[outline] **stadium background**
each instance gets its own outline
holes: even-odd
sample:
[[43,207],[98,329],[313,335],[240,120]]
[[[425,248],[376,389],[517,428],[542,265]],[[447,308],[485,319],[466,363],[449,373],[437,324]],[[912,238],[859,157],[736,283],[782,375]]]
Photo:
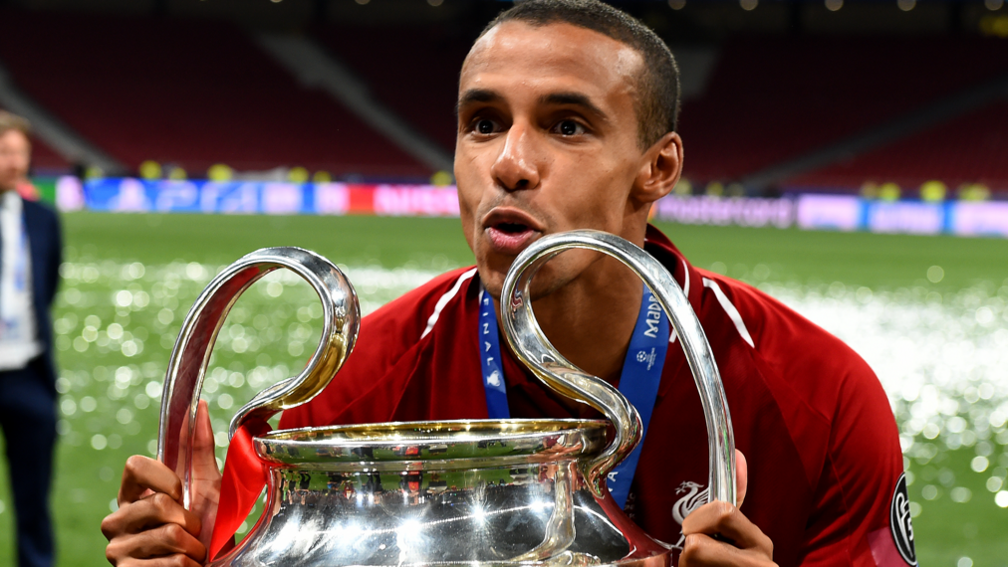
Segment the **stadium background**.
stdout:
[[[60,441],[54,495],[60,566],[104,563],[98,522],[111,510],[125,456],[151,452],[164,367],[183,315],[202,288],[221,267],[257,246],[302,245],[344,264],[368,311],[443,270],[473,262],[458,229],[451,173],[456,75],[468,46],[489,19],[509,3],[474,0],[8,0],[0,3],[0,107],[25,115],[36,125],[32,181],[39,194],[63,210],[67,257],[54,321],[60,371]],[[920,560],[924,565],[1008,566],[1008,138],[1008,9],[1002,0],[967,1],[887,0],[675,0],[619,3],[667,39],[682,66],[686,179],[655,210],[656,219],[695,264],[742,279],[769,291],[853,345],[879,372],[900,422]],[[318,314],[309,289],[278,274],[256,285],[238,304],[222,331],[206,387],[223,459],[225,421],[255,392],[299,367],[318,338]],[[0,489],[0,564],[13,562],[11,501],[6,481]]]

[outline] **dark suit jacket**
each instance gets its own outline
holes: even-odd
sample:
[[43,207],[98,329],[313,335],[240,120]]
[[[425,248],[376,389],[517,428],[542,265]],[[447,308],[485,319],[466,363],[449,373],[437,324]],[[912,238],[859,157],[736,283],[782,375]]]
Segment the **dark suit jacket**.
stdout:
[[[62,261],[62,239],[60,223],[56,213],[48,205],[23,199],[23,218],[28,238],[31,257],[33,302],[38,334],[44,349],[41,362],[41,377],[54,396],[56,375],[53,353],[52,323],[50,315],[50,309],[56,294],[60,277],[59,268]],[[34,362],[32,366],[38,367]]]

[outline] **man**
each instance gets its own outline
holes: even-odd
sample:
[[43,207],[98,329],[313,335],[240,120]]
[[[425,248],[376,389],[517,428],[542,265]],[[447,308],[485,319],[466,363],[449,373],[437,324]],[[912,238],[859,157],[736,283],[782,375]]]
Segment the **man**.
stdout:
[[[707,475],[706,433],[700,403],[677,341],[667,348],[656,391],[645,404],[654,409],[624,509],[651,534],[678,547],[680,565],[734,564],[755,565],[897,565],[914,562],[903,529],[891,530],[890,513],[903,466],[896,429],[885,395],[867,365],[841,343],[780,304],[743,284],[693,268],[661,233],[646,224],[649,207],[672,190],[680,174],[684,148],[675,130],[678,90],[675,65],[667,48],[652,32],[616,9],[588,0],[533,0],[518,5],[494,20],[472,48],[461,70],[455,162],[463,229],[478,266],[447,273],[365,318],[355,352],[329,387],[313,401],[284,415],[281,427],[393,420],[476,418],[499,415],[480,376],[493,377],[482,361],[483,345],[500,341],[498,332],[483,334],[497,319],[482,316],[481,297],[498,301],[504,277],[515,255],[540,236],[578,228],[603,229],[643,246],[679,280],[706,330],[724,379],[738,445],[744,455],[739,477],[744,513],[721,502],[703,505]],[[640,378],[627,347],[645,302],[641,283],[615,261],[586,251],[569,251],[549,262],[533,282],[534,307],[543,332],[575,365],[622,387]],[[180,483],[173,473],[152,460],[134,456],[127,464],[119,497],[122,508],[103,522],[110,562],[121,565],[137,560],[203,560],[208,523],[216,512],[219,476],[212,464],[212,433],[202,411],[197,442],[203,444],[192,513],[179,507]],[[547,390],[500,345],[508,415],[566,417],[590,414]]]
[[49,510],[49,495],[56,430],[56,397],[50,310],[57,288],[62,252],[60,227],[56,214],[44,205],[21,197],[18,188],[26,185],[31,151],[28,122],[22,118],[0,110],[0,427],[4,431],[16,516],[18,562],[21,567],[44,567],[53,565],[53,538]]

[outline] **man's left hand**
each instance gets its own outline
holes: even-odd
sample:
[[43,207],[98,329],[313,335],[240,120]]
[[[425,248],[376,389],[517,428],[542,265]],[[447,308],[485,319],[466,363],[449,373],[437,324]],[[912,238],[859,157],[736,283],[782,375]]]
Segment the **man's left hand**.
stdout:
[[685,519],[682,526],[685,542],[679,561],[679,567],[720,566],[732,565],[769,567],[777,565],[773,562],[773,543],[762,531],[738,510],[744,501],[747,485],[747,463],[741,452],[736,450],[738,507],[724,502],[711,502],[691,512]]

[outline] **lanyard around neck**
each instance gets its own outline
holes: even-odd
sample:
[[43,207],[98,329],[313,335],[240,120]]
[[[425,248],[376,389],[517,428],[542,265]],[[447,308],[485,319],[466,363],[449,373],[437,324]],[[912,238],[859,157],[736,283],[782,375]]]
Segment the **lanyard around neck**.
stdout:
[[496,314],[493,302],[489,295],[485,293],[481,286],[479,297],[480,314],[478,331],[480,346],[482,372],[488,411],[489,419],[506,419],[510,417],[499,342],[499,337]]
[[[607,484],[616,503],[622,508],[626,502],[656,401],[670,335],[668,319],[650,290],[645,286],[640,311],[625,359],[618,389],[636,408],[642,421],[642,442],[608,475]],[[478,333],[480,346],[482,372],[489,417],[493,419],[506,419],[510,417],[501,357],[496,313],[492,299],[481,289],[479,297],[479,324]]]

